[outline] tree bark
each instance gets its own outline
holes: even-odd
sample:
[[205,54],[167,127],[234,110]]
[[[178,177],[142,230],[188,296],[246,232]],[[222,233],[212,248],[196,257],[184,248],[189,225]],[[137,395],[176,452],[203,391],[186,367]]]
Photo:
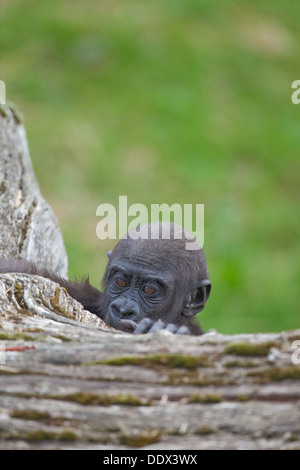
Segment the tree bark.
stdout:
[[179,336],[163,331],[157,334],[131,335],[107,329],[95,316],[85,312],[56,285],[43,278],[17,275],[1,275],[0,303],[7,294],[7,310],[1,309],[0,322],[0,449],[132,449],[141,448],[151,450],[165,449],[170,451],[200,449],[300,449],[300,367],[292,362],[294,340],[300,340],[300,331],[263,334],[226,335],[210,332],[198,337]]
[[19,257],[35,261],[38,265],[45,266],[66,278],[68,269],[67,258],[63,239],[58,222],[50,207],[41,195],[39,187],[35,177],[30,158],[25,130],[21,120],[20,114],[14,106],[0,105],[0,240],[0,256],[7,258]]

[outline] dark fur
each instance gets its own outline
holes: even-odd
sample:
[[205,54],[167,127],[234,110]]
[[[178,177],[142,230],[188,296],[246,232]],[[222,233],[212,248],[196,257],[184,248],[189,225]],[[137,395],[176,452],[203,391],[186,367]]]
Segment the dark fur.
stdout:
[[81,303],[85,309],[100,316],[102,292],[90,285],[88,278],[85,279],[81,282],[75,281],[71,282],[42,267],[41,268],[37,267],[35,263],[22,259],[4,259],[0,258],[0,273],[25,273],[39,276],[50,279],[66,289],[70,296]]

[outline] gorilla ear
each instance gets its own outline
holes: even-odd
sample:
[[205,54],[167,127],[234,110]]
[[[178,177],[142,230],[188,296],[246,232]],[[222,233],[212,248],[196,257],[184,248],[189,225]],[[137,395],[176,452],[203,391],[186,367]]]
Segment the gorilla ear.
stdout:
[[205,304],[209,297],[211,290],[211,282],[206,279],[198,283],[193,290],[188,296],[185,303],[182,313],[184,316],[189,317],[193,316],[199,312],[204,308]]
[[111,256],[112,252],[112,250],[111,250],[107,252],[107,257],[109,258]]

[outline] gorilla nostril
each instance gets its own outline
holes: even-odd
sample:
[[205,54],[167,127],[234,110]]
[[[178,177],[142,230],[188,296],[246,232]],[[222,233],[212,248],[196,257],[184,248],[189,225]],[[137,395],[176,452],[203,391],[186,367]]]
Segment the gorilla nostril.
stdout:
[[135,316],[135,312],[131,310],[126,310],[128,309],[122,310],[121,308],[120,313],[120,315],[121,317],[126,319],[127,318],[131,318]]
[[137,312],[134,311],[134,309],[126,307],[127,306],[121,306],[116,303],[117,304],[111,304],[111,311],[113,315],[120,318],[129,319],[133,319],[136,315]]
[[110,315],[111,315],[117,319],[126,319],[135,320],[139,315],[139,308],[136,302],[132,301],[129,299],[125,298],[125,299],[121,296],[118,297],[118,298],[113,301],[110,305],[109,309]]

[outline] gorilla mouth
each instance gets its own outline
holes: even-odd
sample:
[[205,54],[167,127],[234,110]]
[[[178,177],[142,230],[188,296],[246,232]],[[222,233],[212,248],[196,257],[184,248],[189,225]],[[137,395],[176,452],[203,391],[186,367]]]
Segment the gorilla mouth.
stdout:
[[131,332],[143,318],[143,316],[139,316],[133,313],[127,313],[123,315],[112,305],[109,305],[108,312],[105,321],[108,325],[114,328],[122,331]]

